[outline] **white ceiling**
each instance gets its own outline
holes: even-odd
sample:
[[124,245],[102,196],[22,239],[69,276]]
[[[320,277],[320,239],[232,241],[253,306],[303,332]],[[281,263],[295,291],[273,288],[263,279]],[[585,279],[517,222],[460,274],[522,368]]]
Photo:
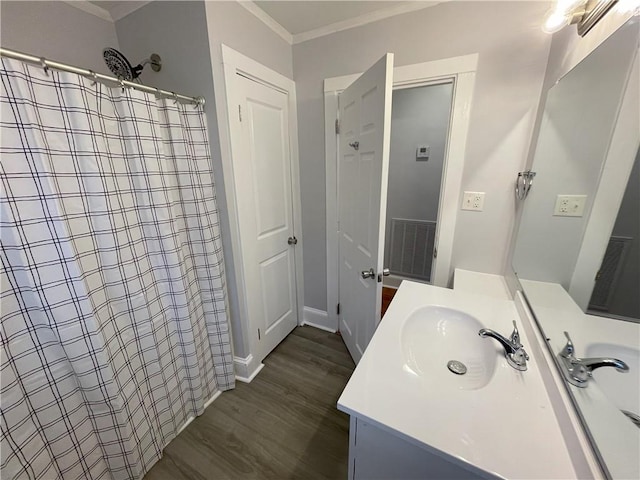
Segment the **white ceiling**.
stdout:
[[[149,0],[145,1],[130,0],[124,1],[88,0],[86,3],[90,4],[94,7],[99,7],[99,9],[94,9],[93,12],[88,9],[86,9],[89,13],[94,13],[102,17],[109,16],[111,20],[116,21],[122,18],[150,2]],[[86,2],[81,1],[66,2],[84,10],[81,5]]]
[[318,29],[341,21],[348,20],[373,12],[413,3],[412,1],[285,1],[257,0],[253,2],[258,6],[289,32],[293,35]]
[[91,4],[92,3],[101,7],[109,11],[110,10],[120,6],[123,3],[127,3],[123,1],[115,1],[95,0],[91,0]]
[[[322,1],[310,0],[287,1],[271,0],[246,1],[238,2],[259,18],[277,33],[290,43],[296,43],[368,23],[388,17],[432,6],[447,0],[434,1],[416,0],[375,1],[363,0],[354,1],[346,0],[326,0]],[[150,2],[130,0],[121,1],[89,0],[87,1],[67,1],[72,5],[102,17],[116,21]]]

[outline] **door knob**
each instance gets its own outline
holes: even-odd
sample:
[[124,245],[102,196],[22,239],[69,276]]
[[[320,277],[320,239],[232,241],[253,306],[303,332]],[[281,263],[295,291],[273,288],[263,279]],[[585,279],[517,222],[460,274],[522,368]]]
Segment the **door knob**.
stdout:
[[362,270],[361,275],[363,279],[371,278],[375,278],[375,272],[373,268],[371,268],[367,271],[363,271]]
[[350,141],[349,146],[353,148],[357,151],[359,150],[359,142],[357,141],[353,142],[351,142]]
[[385,276],[389,276],[390,274],[390,269],[388,268],[384,268],[382,272],[382,275]]
[[298,242],[297,238],[294,236],[288,238],[288,244],[291,245],[296,245]]

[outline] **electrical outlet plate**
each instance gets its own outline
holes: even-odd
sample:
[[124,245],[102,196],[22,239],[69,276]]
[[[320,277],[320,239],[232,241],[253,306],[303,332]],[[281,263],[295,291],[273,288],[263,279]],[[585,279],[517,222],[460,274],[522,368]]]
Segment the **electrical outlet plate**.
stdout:
[[582,217],[584,213],[587,197],[586,195],[558,195],[556,200],[553,216],[559,216]]
[[462,209],[465,210],[478,211],[482,211],[484,203],[485,192],[473,192],[465,191],[463,195]]

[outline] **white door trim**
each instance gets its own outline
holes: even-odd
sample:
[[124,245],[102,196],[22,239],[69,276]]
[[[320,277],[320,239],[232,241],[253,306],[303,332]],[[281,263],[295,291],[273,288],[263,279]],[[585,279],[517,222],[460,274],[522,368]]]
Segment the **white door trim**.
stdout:
[[[461,187],[471,107],[478,61],[478,53],[463,56],[404,66],[394,68],[394,88],[406,88],[413,85],[417,86],[439,80],[452,79],[454,84],[451,116],[443,184],[440,196],[437,233],[438,243],[438,256],[432,284],[445,287],[450,283],[453,270],[451,265],[453,241],[457,216],[461,199]],[[360,76],[359,74],[324,79],[325,128],[326,196],[327,262],[327,328],[338,329],[339,324],[336,308],[339,298],[338,239],[337,228],[338,214],[337,191],[337,137],[335,133],[335,125],[338,109],[338,97],[341,92]]]
[[238,190],[235,183],[233,155],[234,151],[230,133],[231,115],[239,115],[235,109],[230,109],[228,99],[234,97],[237,88],[235,79],[238,74],[256,81],[286,94],[288,99],[291,173],[293,216],[295,232],[298,243],[295,248],[297,307],[297,322],[299,326],[303,321],[304,294],[303,275],[303,247],[301,213],[300,178],[298,147],[297,114],[295,82],[223,44],[221,45],[224,77],[224,98],[216,97],[216,108],[220,134],[221,156],[232,244],[232,255],[236,269],[236,287],[241,312],[237,312],[243,332],[233,332],[234,335],[242,334],[245,345],[249,347],[247,358],[252,357],[254,363],[261,364],[260,351],[256,348],[258,327],[254,324],[248,314],[248,300],[244,274],[237,201]]

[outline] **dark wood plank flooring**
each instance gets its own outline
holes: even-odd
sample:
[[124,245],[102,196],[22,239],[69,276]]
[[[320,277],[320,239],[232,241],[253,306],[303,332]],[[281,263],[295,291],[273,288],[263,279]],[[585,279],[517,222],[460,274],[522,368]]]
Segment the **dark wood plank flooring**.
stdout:
[[384,316],[391,302],[397,291],[397,289],[388,287],[383,287],[382,299],[381,316]]
[[355,366],[339,335],[306,326],[297,328],[264,360],[265,367],[250,384],[237,383],[234,390],[225,392],[166,447],[163,457],[145,476],[143,480],[222,479],[347,479],[349,417],[336,409],[336,403]]

